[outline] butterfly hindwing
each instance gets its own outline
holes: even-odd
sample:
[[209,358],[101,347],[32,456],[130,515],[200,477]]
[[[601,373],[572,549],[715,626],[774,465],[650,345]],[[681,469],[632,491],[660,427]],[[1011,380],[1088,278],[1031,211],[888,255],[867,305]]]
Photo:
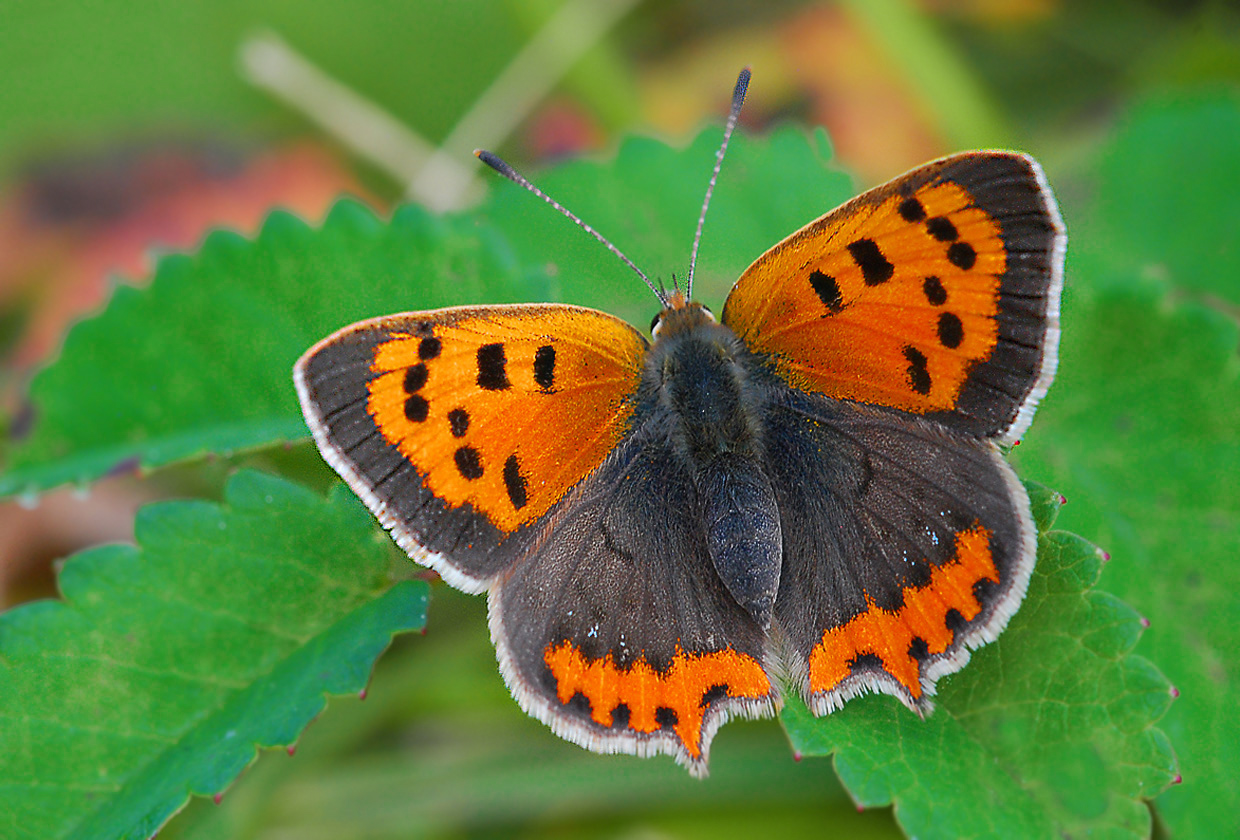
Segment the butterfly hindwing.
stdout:
[[753,350],[768,355],[777,373],[794,387],[836,398],[870,403],[930,417],[969,434],[1018,440],[1054,374],[1058,333],[1058,307],[1065,236],[1056,205],[1038,165],[1026,155],[1003,152],[970,152],[933,162],[862,195],[798,231],[760,257],[737,281],[726,303],[723,319]]
[[505,679],[522,706],[566,738],[600,752],[669,753],[697,774],[704,774],[710,742],[716,729],[731,715],[771,714],[778,695],[765,667],[765,632],[725,589],[711,563],[699,523],[693,481],[667,438],[665,417],[656,413],[548,516],[538,549],[518,559],[490,593],[491,627]]
[[312,347],[295,366],[295,380],[304,413],[321,451],[408,553],[466,591],[480,592],[514,557],[530,527],[600,462],[626,434],[647,342],[620,319],[592,310],[562,304],[455,308],[385,317],[349,326]]
[[813,711],[823,715],[857,694],[874,690],[895,695],[912,708],[928,712],[936,678],[964,667],[970,649],[996,638],[1024,596],[1035,558],[1035,533],[1024,489],[993,443],[945,431],[938,424],[877,407],[833,400],[789,390],[771,407],[767,428],[772,479],[779,502],[784,538],[784,563],[775,613],[790,649],[784,653],[790,674],[803,675],[802,688]]

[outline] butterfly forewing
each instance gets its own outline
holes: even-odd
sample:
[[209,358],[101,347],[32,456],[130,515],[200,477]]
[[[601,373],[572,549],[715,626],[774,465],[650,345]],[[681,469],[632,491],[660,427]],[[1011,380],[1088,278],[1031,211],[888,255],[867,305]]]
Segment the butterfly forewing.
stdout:
[[333,465],[408,551],[469,591],[477,591],[515,557],[510,538],[541,517],[610,452],[626,432],[646,342],[633,328],[608,314],[557,304],[448,309],[386,317],[353,325],[320,342],[300,360],[294,372],[303,409],[318,444]]
[[1024,431],[1055,370],[1064,235],[1055,202],[1036,163],[1025,155],[1001,152],[972,152],[931,163],[860,196],[795,233],[755,261],[736,283],[725,306],[723,320],[754,350],[768,356],[779,375],[795,388],[933,417],[948,426],[974,434],[1014,440]]

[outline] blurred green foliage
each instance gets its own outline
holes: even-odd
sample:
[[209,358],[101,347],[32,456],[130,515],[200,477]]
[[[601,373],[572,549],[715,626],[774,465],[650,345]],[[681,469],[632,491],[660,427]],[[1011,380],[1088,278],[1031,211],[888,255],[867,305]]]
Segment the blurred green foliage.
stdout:
[[[201,133],[254,139],[306,128],[304,122],[246,83],[239,71],[239,47],[246,37],[274,31],[330,75],[374,101],[434,142],[444,137],[474,98],[500,73],[554,6],[538,3],[503,4],[487,0],[405,3],[341,3],[334,0],[166,3],[142,0],[120,6],[101,0],[80,0],[54,5],[10,3],[0,7],[0,78],[5,81],[0,105],[0,173],[36,152],[72,151],[85,142],[133,138],[134,134]],[[575,73],[590,85],[577,84],[600,115],[627,121],[638,98],[625,83],[609,44],[598,48]]]

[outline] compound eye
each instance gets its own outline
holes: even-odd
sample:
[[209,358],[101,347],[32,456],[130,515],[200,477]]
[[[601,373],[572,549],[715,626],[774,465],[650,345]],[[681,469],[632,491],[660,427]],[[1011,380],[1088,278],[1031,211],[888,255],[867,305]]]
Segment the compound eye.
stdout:
[[699,304],[701,309],[709,318],[713,322],[718,322],[713,312],[707,307],[703,305]]
[[662,327],[665,312],[661,311],[653,317],[650,328],[651,338],[657,338]]

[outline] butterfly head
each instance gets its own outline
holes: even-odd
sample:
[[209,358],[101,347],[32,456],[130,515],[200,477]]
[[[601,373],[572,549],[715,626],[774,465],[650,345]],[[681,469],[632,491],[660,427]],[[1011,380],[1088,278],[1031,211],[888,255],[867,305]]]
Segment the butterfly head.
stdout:
[[651,321],[651,337],[656,340],[688,332],[703,325],[716,323],[716,319],[711,311],[702,304],[688,300],[682,290],[677,289],[665,298],[665,306]]

